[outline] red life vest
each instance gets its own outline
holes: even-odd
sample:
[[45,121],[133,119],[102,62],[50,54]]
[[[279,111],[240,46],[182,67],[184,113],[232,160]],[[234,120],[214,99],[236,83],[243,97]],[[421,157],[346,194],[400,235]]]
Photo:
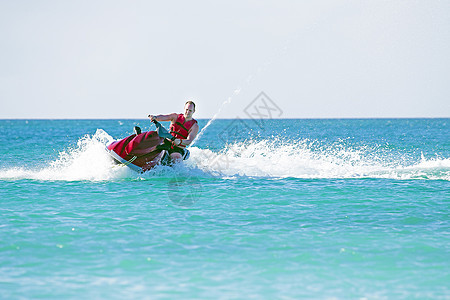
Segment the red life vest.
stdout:
[[176,122],[171,124],[170,127],[171,134],[175,137],[179,139],[187,139],[189,132],[193,125],[197,123],[196,119],[192,119],[188,121],[186,121],[184,115],[180,113],[177,117]]

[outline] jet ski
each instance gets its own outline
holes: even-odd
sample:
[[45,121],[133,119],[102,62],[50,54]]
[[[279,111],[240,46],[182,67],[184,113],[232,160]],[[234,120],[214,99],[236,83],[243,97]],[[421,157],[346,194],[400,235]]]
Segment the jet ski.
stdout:
[[[153,121],[156,126],[156,131],[138,132],[120,140],[114,141],[107,146],[107,150],[108,152],[117,164],[125,165],[135,171],[141,173],[149,170],[158,165],[173,165],[169,154],[167,151],[167,147],[164,143],[165,139],[172,140],[176,139],[159,122]],[[187,155],[183,158],[187,160]]]

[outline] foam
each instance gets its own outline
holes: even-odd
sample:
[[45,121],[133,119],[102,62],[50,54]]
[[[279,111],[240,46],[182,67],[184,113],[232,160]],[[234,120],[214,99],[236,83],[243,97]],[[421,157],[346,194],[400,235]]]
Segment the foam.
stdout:
[[178,168],[159,167],[144,174],[139,174],[124,166],[115,165],[104,147],[114,139],[105,132],[99,128],[93,136],[86,135],[79,140],[76,146],[61,152],[56,160],[39,169],[13,168],[0,170],[0,179],[28,179],[50,181],[62,180],[67,181],[104,181],[131,178],[149,179],[153,176],[166,176],[193,174],[197,176],[218,176],[222,178],[231,178],[239,176],[278,178],[370,178],[407,179],[450,180],[450,159],[437,157],[427,158],[422,155],[421,159],[415,161],[404,154],[393,154],[366,146],[358,147],[349,146],[343,141],[330,145],[324,145],[317,141],[304,140],[292,142],[280,140],[247,141],[225,145],[223,149],[215,152],[210,150],[191,147],[191,158]]
[[278,141],[263,140],[258,142],[250,141],[231,144],[221,151],[216,153],[207,149],[191,148],[191,163],[211,174],[222,176],[241,176],[291,178],[375,178],[450,180],[450,158],[423,158],[418,162],[408,162],[412,159],[396,155],[393,156],[378,150],[367,147],[353,148],[340,143],[328,146],[320,146],[317,142],[305,140],[292,143],[285,143]]
[[49,163],[47,167],[39,169],[13,168],[5,170],[0,170],[0,179],[30,179],[48,181],[56,181],[60,180],[67,181],[84,181],[82,180],[95,181],[110,180],[116,178],[120,178],[127,177],[131,171],[126,168],[115,168],[113,162],[105,149],[105,145],[113,140],[105,131],[98,129],[93,136],[86,135],[78,141],[76,147],[60,152],[58,159]]

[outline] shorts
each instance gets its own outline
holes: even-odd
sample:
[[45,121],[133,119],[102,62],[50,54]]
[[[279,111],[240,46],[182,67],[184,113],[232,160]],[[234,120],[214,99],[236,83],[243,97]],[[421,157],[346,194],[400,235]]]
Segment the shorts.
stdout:
[[165,139],[163,144],[157,146],[158,149],[167,151],[169,155],[173,153],[180,153],[184,161],[188,159],[190,154],[188,149],[187,151],[187,149],[175,146],[172,145],[171,141]]

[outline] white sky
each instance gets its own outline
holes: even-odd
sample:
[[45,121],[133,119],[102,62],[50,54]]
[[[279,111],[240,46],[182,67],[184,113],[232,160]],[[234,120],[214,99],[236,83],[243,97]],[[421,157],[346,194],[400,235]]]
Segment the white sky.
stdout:
[[[144,118],[149,114],[180,112],[188,98],[197,102],[196,118],[211,118],[228,98],[233,97],[217,117],[222,118],[246,117],[244,109],[263,90],[283,111],[282,118],[365,117],[450,117],[450,1],[423,0],[393,1],[372,0],[350,1],[241,0],[237,1],[212,1],[84,0],[70,1],[48,0],[0,0],[0,118]],[[240,94],[234,95],[235,89],[240,89]]]

